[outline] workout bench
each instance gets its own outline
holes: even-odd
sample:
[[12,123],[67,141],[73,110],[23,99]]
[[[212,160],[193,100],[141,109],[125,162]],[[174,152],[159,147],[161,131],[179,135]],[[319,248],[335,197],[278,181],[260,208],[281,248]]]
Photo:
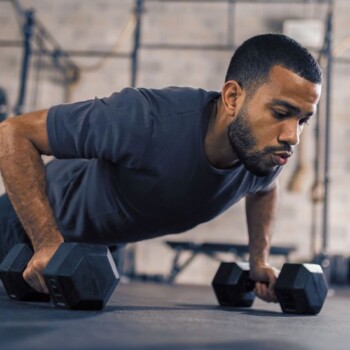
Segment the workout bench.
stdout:
[[[217,256],[218,253],[229,253],[233,254],[236,260],[244,260],[249,253],[249,249],[248,245],[240,244],[219,243],[211,242],[204,242],[200,243],[187,241],[164,241],[171,249],[175,251],[175,255],[173,261],[171,270],[168,276],[164,277],[167,283],[173,283],[176,276],[186,268],[194,259],[199,254],[204,254],[212,258],[220,260]],[[270,251],[270,255],[279,256],[283,256],[288,263],[290,253],[296,250],[296,246],[271,246]],[[180,263],[180,258],[183,252],[190,252],[191,254],[184,262]]]

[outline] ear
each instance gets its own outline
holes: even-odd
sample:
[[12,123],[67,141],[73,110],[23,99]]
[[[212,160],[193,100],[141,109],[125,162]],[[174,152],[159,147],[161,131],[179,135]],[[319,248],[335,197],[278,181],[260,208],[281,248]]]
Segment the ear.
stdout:
[[228,114],[233,117],[237,112],[240,108],[245,98],[245,93],[244,91],[238,82],[234,80],[230,80],[225,83],[222,89],[221,95],[222,101],[223,104],[227,114]]

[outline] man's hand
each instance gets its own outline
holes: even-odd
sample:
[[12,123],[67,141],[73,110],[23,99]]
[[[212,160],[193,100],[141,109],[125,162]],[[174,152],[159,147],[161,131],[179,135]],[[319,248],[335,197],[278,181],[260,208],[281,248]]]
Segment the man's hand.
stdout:
[[47,129],[47,110],[43,110],[8,119],[0,124],[0,171],[6,191],[20,221],[33,246],[35,253],[24,271],[23,276],[30,286],[39,292],[49,293],[42,274],[48,263],[60,244],[64,241],[63,237],[58,227],[54,213],[46,191],[46,171],[41,155],[51,155]]
[[45,246],[35,252],[32,258],[29,262],[26,269],[23,273],[23,277],[28,284],[37,291],[39,292],[48,294],[49,292],[47,287],[42,273],[48,264],[54,254],[58,248],[60,244],[52,245],[45,247]]
[[267,302],[277,302],[277,298],[274,292],[274,286],[279,272],[267,263],[268,259],[271,237],[272,225],[275,216],[278,190],[278,183],[276,179],[275,184],[271,184],[269,190],[264,192],[257,192],[246,197],[246,209],[249,238],[249,248],[250,256],[249,260],[251,269],[250,278],[257,282],[255,288],[256,295],[263,300]]
[[274,286],[276,282],[279,272],[278,270],[268,265],[265,264],[252,267],[250,271],[250,278],[255,281],[256,281],[255,290],[256,295],[261,299],[267,302],[278,302],[277,298],[274,291]]

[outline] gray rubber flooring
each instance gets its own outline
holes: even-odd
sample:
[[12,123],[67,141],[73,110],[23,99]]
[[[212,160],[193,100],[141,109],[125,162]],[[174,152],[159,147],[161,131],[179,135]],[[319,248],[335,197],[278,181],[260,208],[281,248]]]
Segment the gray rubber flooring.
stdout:
[[334,297],[328,297],[320,314],[316,316],[294,316],[281,313],[278,304],[268,304],[257,300],[251,309],[225,309],[218,306],[210,287],[176,285],[172,286],[143,283],[131,283],[119,285],[103,312],[57,310],[50,304],[9,301],[0,283],[0,349],[100,349],[163,349],[167,350],[180,349],[223,349],[258,350],[345,349],[350,349],[350,291],[345,289],[336,291]]

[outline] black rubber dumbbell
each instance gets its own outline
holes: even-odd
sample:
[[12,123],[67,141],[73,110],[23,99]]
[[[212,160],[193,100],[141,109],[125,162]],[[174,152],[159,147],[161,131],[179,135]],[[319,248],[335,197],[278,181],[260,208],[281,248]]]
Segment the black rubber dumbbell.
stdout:
[[5,257],[0,266],[0,276],[6,291],[10,298],[22,301],[50,301],[50,297],[48,294],[40,293],[35,290],[27,284],[22,275],[34,252],[25,244],[16,244]]
[[[72,309],[77,309],[98,310],[103,308],[119,282],[119,275],[112,257],[107,246],[76,243],[62,243],[50,261],[43,273],[44,278],[49,290],[52,300],[57,307],[62,307]],[[16,288],[12,282],[14,270],[12,265],[8,263],[8,257],[16,254],[20,255],[21,250],[17,247],[22,245],[15,245],[0,266],[0,275],[2,279],[6,290],[10,297],[19,300],[28,300],[20,297],[22,292],[20,287],[26,284],[21,273],[19,275],[23,281],[17,282]],[[23,272],[33,253],[29,256],[27,253],[27,260],[22,271]],[[12,292],[16,289],[16,293]]]
[[[327,283],[320,265],[312,264],[293,264],[287,263],[284,264],[275,284],[274,290],[280,304],[282,311],[286,313],[305,314],[315,314],[319,313],[322,307],[328,291]],[[212,285],[218,301],[221,306],[240,307],[250,307],[253,303],[255,296],[254,289],[256,283],[249,278],[249,263],[237,262],[239,263],[221,263],[219,268],[212,282]]]

